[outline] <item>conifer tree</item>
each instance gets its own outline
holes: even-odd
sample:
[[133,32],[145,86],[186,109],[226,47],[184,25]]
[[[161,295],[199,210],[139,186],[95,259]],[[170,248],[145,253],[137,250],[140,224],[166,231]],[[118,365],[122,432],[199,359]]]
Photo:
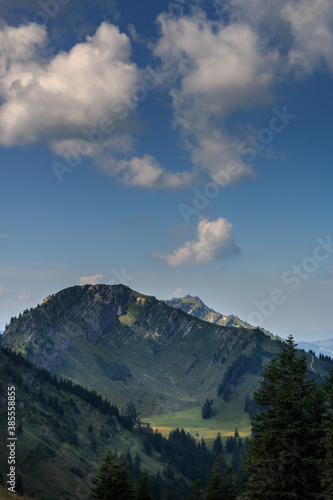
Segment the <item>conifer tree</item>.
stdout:
[[205,493],[205,500],[221,500],[223,497],[222,473],[221,470],[221,457],[216,457],[210,476]]
[[134,458],[132,474],[133,479],[135,480],[139,478],[140,474],[140,469],[141,459],[137,451],[136,454]]
[[203,491],[202,486],[200,479],[198,479],[194,481],[192,485],[192,489],[189,498],[188,496],[188,500],[202,500]]
[[230,453],[233,452],[235,443],[235,440],[233,436],[229,436],[227,439],[226,444],[226,452]]
[[124,463],[124,456],[122,455],[117,459],[116,455],[111,452],[111,450],[110,449],[102,460],[96,474],[95,478],[93,480],[94,486],[92,493],[92,497],[97,500],[134,500],[135,497],[133,484],[130,478],[130,475]]
[[333,366],[332,366],[328,375],[323,383],[323,387],[325,395],[326,404],[325,421],[324,419],[326,432],[323,440],[323,444],[325,452],[325,457],[323,461],[323,475],[321,480],[325,495],[325,498],[333,498]]
[[95,478],[93,480],[94,486],[92,493],[92,497],[97,500],[107,500],[112,499],[112,495],[114,495],[114,466],[116,457],[109,449],[99,465]]
[[132,476],[134,465],[133,460],[131,455],[130,450],[131,449],[127,448],[127,451],[125,459],[125,463],[128,470],[131,476]]
[[114,488],[115,494],[114,498],[118,500],[134,500],[135,496],[134,487],[132,480],[131,482],[130,474],[124,462],[125,458],[123,454],[121,454],[114,466]]
[[238,493],[237,477],[233,467],[232,466],[228,466],[225,471],[223,476],[222,477],[222,488],[223,496],[220,498],[223,498],[227,500],[236,500]]
[[221,454],[223,450],[222,439],[221,441],[221,436],[220,431],[214,441],[213,446],[213,452],[217,455]]
[[136,492],[136,500],[154,500],[150,490],[149,479],[145,470],[144,470],[142,474],[140,476],[138,480]]
[[323,435],[322,419],[324,410],[322,392],[316,386],[314,380],[307,380],[307,368],[305,356],[299,357],[291,335],[279,356],[273,359],[264,372],[264,379],[261,383],[261,387],[255,395],[256,402],[261,407],[261,411],[252,421],[252,428],[253,436],[250,441],[245,466],[249,478],[246,484],[246,491],[248,500],[258,500],[262,499],[279,500],[294,498],[309,499],[320,493],[320,456],[323,450],[320,445]]
[[201,411],[201,415],[203,419],[207,419],[210,417],[211,413],[211,403],[208,398],[207,398],[203,406],[202,407]]

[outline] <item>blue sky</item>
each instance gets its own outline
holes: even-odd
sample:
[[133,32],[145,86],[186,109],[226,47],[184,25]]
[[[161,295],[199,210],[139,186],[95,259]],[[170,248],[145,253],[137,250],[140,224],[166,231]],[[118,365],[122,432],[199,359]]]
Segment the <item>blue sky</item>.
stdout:
[[7,0],[0,4],[0,139],[1,190],[0,205],[0,330],[12,316],[39,303],[48,295],[71,285],[87,283],[123,283],[134,289],[163,299],[188,294],[200,296],[209,306],[225,314],[233,314],[284,337],[291,333],[299,340],[313,340],[332,337],[331,316],[333,295],[332,159],[331,138],[333,55],[333,7],[329,0],[277,1],[249,0],[174,2],[158,1],[136,2],[43,0],[32,2]]

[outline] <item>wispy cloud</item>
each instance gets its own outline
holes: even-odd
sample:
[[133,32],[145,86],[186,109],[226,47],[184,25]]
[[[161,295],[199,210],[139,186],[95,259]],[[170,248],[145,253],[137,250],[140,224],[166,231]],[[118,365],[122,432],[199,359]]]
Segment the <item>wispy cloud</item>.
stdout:
[[204,218],[199,221],[197,228],[197,241],[188,241],[172,253],[165,255],[154,251],[153,256],[165,261],[172,267],[183,265],[194,265],[205,264],[215,260],[220,257],[227,258],[241,253],[234,241],[232,226],[225,218],[220,217],[216,220],[210,221]]
[[174,124],[180,132],[184,146],[190,153],[194,171],[222,172],[230,161],[236,161],[239,166],[239,174],[230,180],[235,183],[254,174],[253,170],[238,151],[238,135],[231,132],[227,121],[238,111],[267,106],[276,101],[276,86],[279,82],[307,76],[317,70],[328,68],[333,74],[333,8],[330,0],[278,0],[274,3],[263,0],[248,0],[235,3],[219,0],[214,5],[220,5],[219,21],[210,20],[202,8],[195,6],[187,16],[177,11],[162,14],[158,17],[161,33],[160,38],[154,49],[155,56],[161,58],[165,70],[169,75],[170,94],[174,112]]
[[142,157],[135,156],[128,160],[119,160],[119,161],[107,159],[97,161],[104,171],[112,176],[116,176],[122,184],[128,187],[137,187],[151,189],[165,189],[190,187],[194,174],[189,172],[184,172],[172,173],[161,166],[153,156],[147,154]]
[[272,99],[271,87],[274,76],[274,67],[278,56],[275,49],[264,52],[260,51],[260,38],[247,24],[233,23],[228,26],[208,20],[203,10],[198,9],[190,16],[178,16],[167,14],[160,15],[158,19],[162,34],[155,48],[155,55],[162,59],[165,69],[172,77],[170,94],[172,98],[174,113],[174,123],[181,132],[185,147],[189,150],[194,168],[216,172],[224,169],[228,162],[237,161],[240,167],[238,176],[233,178],[233,183],[253,174],[251,167],[243,162],[237,150],[237,141],[227,132],[226,121],[231,114],[241,109],[268,104]]
[[180,287],[178,287],[173,293],[172,295],[175,297],[181,296],[181,295],[183,291],[184,290]]
[[82,277],[80,278],[80,282],[82,285],[87,284],[95,285],[95,284],[99,283],[103,279],[103,275],[99,274],[97,274],[93,276]]

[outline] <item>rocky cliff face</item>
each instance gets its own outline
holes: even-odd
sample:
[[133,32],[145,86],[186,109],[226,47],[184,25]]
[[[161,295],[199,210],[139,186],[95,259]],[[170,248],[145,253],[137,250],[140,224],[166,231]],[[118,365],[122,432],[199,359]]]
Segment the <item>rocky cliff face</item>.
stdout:
[[60,366],[65,357],[63,350],[69,350],[74,347],[73,339],[69,338],[66,332],[70,333],[70,337],[80,336],[96,346],[104,330],[112,325],[122,311],[127,309],[128,305],[136,299],[135,292],[126,287],[120,286],[110,287],[106,285],[98,285],[92,286],[86,285],[84,286],[75,286],[61,291],[49,297],[37,308],[26,313],[7,327],[2,338],[2,343],[26,352],[28,359],[37,365],[51,371]]

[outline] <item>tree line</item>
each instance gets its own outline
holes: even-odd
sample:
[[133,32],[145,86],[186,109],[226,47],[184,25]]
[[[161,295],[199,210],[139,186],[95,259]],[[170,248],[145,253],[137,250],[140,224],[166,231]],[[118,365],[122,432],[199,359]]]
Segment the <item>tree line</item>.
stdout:
[[255,394],[256,403],[261,409],[257,416],[252,418],[252,437],[249,442],[245,466],[247,477],[244,487],[246,498],[250,500],[269,498],[273,500],[292,498],[312,499],[317,498],[333,498],[333,368],[321,384],[317,384],[313,378],[309,378],[305,356],[300,356],[292,336],[290,336],[280,354],[274,358],[264,371],[260,389]]
[[[19,353],[5,347],[1,347],[2,352],[16,363],[18,363],[37,372],[37,377],[41,380],[43,380],[57,389],[65,391],[73,395],[78,397],[103,413],[117,418],[124,428],[131,429],[133,425],[133,414],[120,413],[120,409],[107,398],[104,398],[94,390],[91,390],[76,383],[71,380],[61,378],[58,380],[57,376],[52,374],[45,369],[36,367],[36,366]],[[22,382],[22,377],[19,371],[8,366],[8,370],[10,370],[13,381]],[[124,408],[128,408],[133,411],[130,403]],[[52,402],[48,404],[52,407]]]
[[[329,499],[333,499],[333,367],[321,383],[310,377],[307,369],[306,356],[301,356],[291,335],[286,342],[281,353],[273,358],[263,373],[263,379],[254,397],[258,410],[257,414],[251,417],[252,436],[238,457],[238,467],[226,466],[222,454],[223,446],[218,435],[213,446],[214,454],[208,451],[204,443],[195,443],[194,439],[183,430],[177,429],[170,434],[168,440],[155,433],[146,438],[169,465],[173,465],[186,477],[193,481],[189,500],[229,500],[242,499],[246,500]],[[226,446],[229,450],[243,448],[236,433]],[[119,497],[103,496],[94,496],[106,500]],[[197,468],[196,459],[201,460],[201,470]],[[211,467],[209,474],[205,466]]]
[[[144,448],[147,455],[157,451],[165,465],[163,476],[174,486],[163,498],[186,498],[187,484],[180,478],[175,476],[175,470],[193,483],[190,499],[216,500],[240,498],[248,500],[327,499],[333,498],[333,368],[320,384],[308,374],[306,359],[297,349],[291,335],[286,342],[281,353],[274,357],[264,371],[259,390],[253,396],[258,409],[257,414],[251,417],[252,435],[246,446],[236,433],[226,444],[225,450],[239,455],[229,467],[223,459],[221,435],[216,437],[212,452],[208,450],[204,440],[198,442],[184,430],[174,429],[166,439],[158,431],[145,433],[141,430]],[[108,495],[118,483],[120,489],[126,482],[124,468],[128,471],[124,457],[117,457],[110,452],[108,459],[102,460],[99,472],[109,464],[111,477],[109,486],[105,489],[103,474],[97,473],[94,495]],[[59,381],[45,370],[40,375],[57,387],[78,392],[99,406],[112,411],[110,402],[96,395],[95,391],[90,391],[68,381]],[[149,479],[146,474],[144,481],[149,491],[145,493],[157,500],[161,499],[161,487],[157,487],[162,478],[158,475]],[[138,481],[129,476],[131,492],[126,498],[138,499]],[[231,377],[239,377],[239,372],[235,369],[230,371]],[[95,498],[123,498],[119,496],[95,496]],[[248,411],[252,400],[245,401]],[[49,403],[57,407],[54,397]],[[20,356],[10,352],[10,356]]]
[[[213,445],[213,451],[208,451],[204,439],[197,443],[193,437],[182,429],[178,428],[170,432],[169,437],[165,439],[157,430],[152,435],[152,445],[161,455],[161,459],[165,464],[162,475],[158,472],[155,476],[150,475],[145,471],[141,472],[140,467],[141,460],[137,452],[134,461],[128,449],[126,456],[122,455],[118,456],[109,449],[101,461],[95,476],[92,498],[99,500],[127,499],[132,500],[172,500],[180,498],[194,500],[205,498],[214,500],[218,498],[215,494],[223,492],[228,500],[236,498],[232,493],[237,493],[239,488],[238,483],[237,469],[232,465],[228,466],[222,456],[223,447],[220,433],[216,438]],[[235,434],[228,439],[226,449],[234,457],[239,449],[243,447],[243,443],[236,429]],[[193,481],[191,490],[182,478],[176,477],[179,473]],[[198,469],[201,464],[202,472]],[[216,485],[220,480],[221,486]]]

